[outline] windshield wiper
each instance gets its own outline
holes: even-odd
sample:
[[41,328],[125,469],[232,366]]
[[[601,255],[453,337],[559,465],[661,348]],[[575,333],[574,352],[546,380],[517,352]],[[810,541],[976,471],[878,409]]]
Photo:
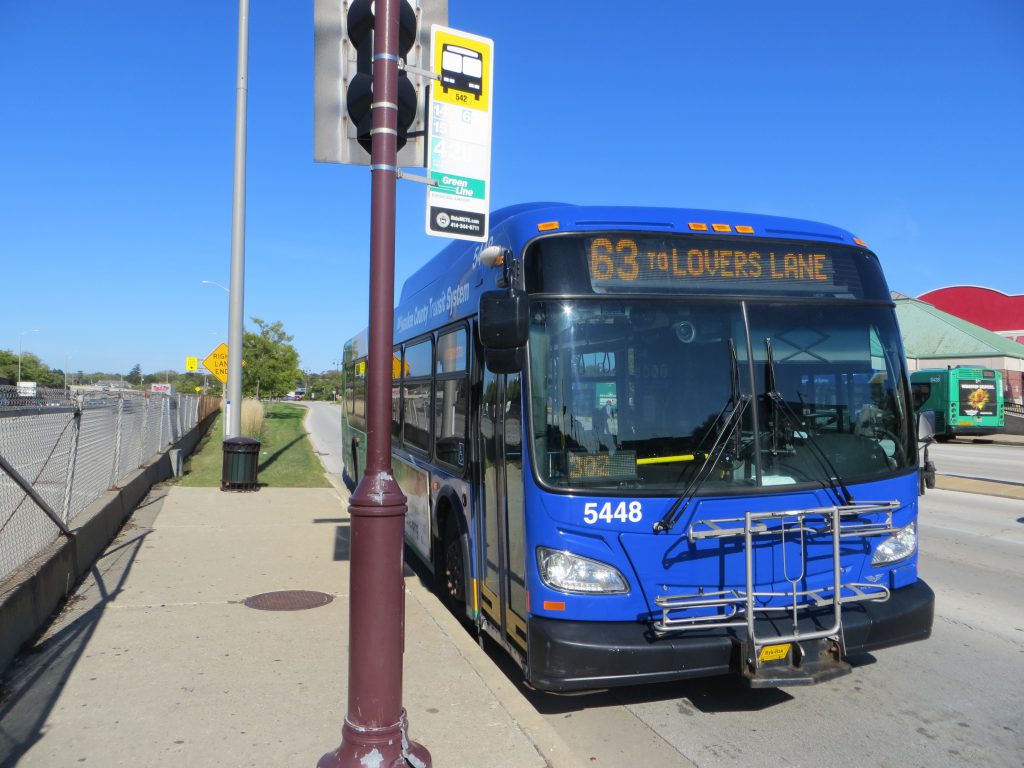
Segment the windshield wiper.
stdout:
[[826,476],[830,488],[840,502],[849,505],[855,502],[852,494],[820,445],[814,438],[808,425],[803,423],[777,388],[773,352],[770,338],[765,338],[766,360],[766,396],[773,410],[772,419],[772,455],[777,454],[779,413],[787,421],[794,430],[806,436],[807,446],[811,449],[810,453]]
[[752,396],[740,393],[737,356],[734,342],[731,337],[727,340],[731,359],[731,395],[702,439],[694,454],[699,455],[708,435],[714,433],[713,443],[704,455],[704,460],[701,466],[691,479],[682,495],[678,497],[663,517],[654,523],[653,528],[654,533],[669,532],[681,517],[701,486],[713,472],[727,451],[727,447],[735,434],[738,454],[740,436],[738,430],[743,415],[752,400]]

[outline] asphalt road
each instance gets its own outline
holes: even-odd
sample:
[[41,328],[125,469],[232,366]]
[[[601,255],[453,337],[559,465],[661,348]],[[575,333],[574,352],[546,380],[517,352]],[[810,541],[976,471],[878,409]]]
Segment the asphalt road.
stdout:
[[341,414],[341,405],[327,402],[305,401],[299,403],[307,407],[307,414],[304,425],[316,452],[321,459],[332,481],[341,482],[342,461]]
[[934,444],[929,447],[929,454],[939,474],[1024,484],[1024,444],[1011,442],[1004,438],[996,442],[991,442],[982,438],[975,441],[967,439],[941,444]]

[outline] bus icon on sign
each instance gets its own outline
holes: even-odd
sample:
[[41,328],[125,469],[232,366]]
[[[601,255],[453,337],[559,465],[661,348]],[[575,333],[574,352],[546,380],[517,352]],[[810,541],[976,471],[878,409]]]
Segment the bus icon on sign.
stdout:
[[441,72],[441,81],[443,90],[446,94],[450,88],[474,94],[476,100],[480,99],[482,88],[482,57],[480,52],[446,43],[442,47]]

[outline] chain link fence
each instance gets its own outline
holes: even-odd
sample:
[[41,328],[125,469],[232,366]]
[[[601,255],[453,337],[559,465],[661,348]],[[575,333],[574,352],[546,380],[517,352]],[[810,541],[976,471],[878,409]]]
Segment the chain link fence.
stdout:
[[157,453],[174,443],[219,406],[219,398],[195,395],[168,395],[133,392],[79,392],[70,397],[64,389],[38,389],[32,397],[20,396],[14,386],[0,386],[0,583],[46,547],[94,501],[130,473],[149,462]]

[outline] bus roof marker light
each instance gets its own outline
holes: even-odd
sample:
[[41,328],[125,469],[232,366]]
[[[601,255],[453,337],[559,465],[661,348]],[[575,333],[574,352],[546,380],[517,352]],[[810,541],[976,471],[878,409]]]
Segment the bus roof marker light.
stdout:
[[745,234],[754,234],[754,228],[749,225],[736,225],[734,230],[738,233]]
[[854,237],[853,240],[856,244],[866,248],[867,246],[865,242],[861,239],[857,237]]
[[706,232],[710,229],[707,224],[703,223],[690,222],[688,225],[691,231],[697,231]]
[[558,230],[560,227],[560,223],[557,221],[546,222],[538,223],[537,227],[538,231],[542,231],[542,232]]
[[711,224],[713,231],[720,233],[729,233],[732,231],[732,227],[727,224]]

